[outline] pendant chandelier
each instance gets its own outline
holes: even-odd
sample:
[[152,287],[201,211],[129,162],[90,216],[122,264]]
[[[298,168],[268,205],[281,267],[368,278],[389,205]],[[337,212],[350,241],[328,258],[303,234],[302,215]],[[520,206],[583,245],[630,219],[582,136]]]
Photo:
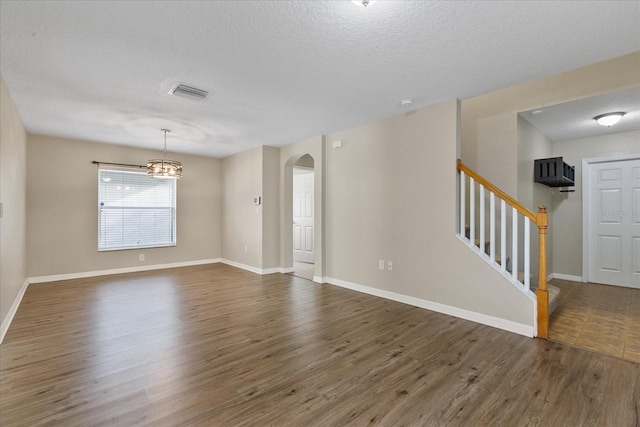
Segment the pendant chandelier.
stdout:
[[[164,179],[178,179],[182,178],[182,171],[183,167],[181,162],[172,160],[158,159],[152,159],[147,162],[147,175],[153,178]],[[171,131],[167,129],[161,129],[164,134],[164,150],[163,152],[166,156],[166,139],[167,133]]]

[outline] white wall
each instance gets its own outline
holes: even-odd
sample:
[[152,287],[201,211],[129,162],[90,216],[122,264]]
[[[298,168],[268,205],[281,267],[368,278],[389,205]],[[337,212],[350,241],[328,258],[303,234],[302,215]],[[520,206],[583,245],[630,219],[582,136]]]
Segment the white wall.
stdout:
[[560,193],[556,190],[553,195],[552,214],[552,220],[554,225],[553,246],[553,273],[578,277],[582,276],[582,240],[583,235],[582,208],[582,159],[640,153],[640,131],[634,131],[587,138],[583,138],[556,142],[553,143],[553,157],[563,157],[563,161],[575,167],[575,193]]
[[15,301],[20,295],[27,278],[26,237],[26,152],[27,138],[24,126],[12,98],[2,77],[0,75],[0,200],[3,210],[0,222],[0,321],[2,325],[0,336],[0,342],[13,314],[11,311]]
[[[176,160],[182,161],[184,166],[184,177],[177,183],[177,245],[172,247],[102,252],[97,251],[98,204],[97,183],[97,168],[91,161],[137,164],[145,164],[148,159],[162,157],[161,152],[114,145],[28,134],[27,147],[27,248],[29,277],[57,275],[170,263],[216,259],[221,256],[221,163],[219,159],[179,154],[173,154]],[[141,253],[146,254],[144,263],[138,260]]]

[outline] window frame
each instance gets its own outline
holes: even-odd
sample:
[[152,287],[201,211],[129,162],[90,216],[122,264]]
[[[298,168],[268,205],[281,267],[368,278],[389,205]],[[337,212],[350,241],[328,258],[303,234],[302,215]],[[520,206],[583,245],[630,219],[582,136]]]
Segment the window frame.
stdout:
[[[98,167],[97,176],[98,187],[97,190],[97,207],[98,225],[97,246],[98,252],[107,252],[127,250],[146,249],[154,248],[173,247],[177,246],[177,180],[163,180],[166,182],[171,182],[172,188],[172,195],[171,200],[172,206],[164,209],[171,209],[171,214],[172,228],[171,230],[172,242],[159,244],[150,244],[130,246],[110,247],[101,247],[102,227],[102,209],[139,209],[142,207],[108,206],[100,206],[101,188],[101,171],[106,171],[144,175],[151,180],[156,180],[156,178],[149,177],[145,171],[123,167],[105,166],[103,167]],[[159,209],[157,208],[145,208],[148,209]]]

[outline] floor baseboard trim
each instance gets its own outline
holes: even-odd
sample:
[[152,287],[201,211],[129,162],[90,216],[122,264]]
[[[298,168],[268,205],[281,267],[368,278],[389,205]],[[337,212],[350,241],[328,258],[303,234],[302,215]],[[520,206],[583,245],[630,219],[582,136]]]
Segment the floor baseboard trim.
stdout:
[[64,274],[46,276],[32,277],[28,279],[29,283],[41,283],[75,279],[94,277],[109,275],[148,271],[155,270],[173,268],[192,266],[218,263],[222,261],[219,257],[215,259],[210,259],[190,261],[170,263],[150,265],[131,267],[103,270]]
[[321,284],[327,283],[326,279],[325,277],[317,276],[314,275],[312,279],[313,282]]
[[563,274],[557,273],[553,273],[551,274],[552,278],[557,279],[570,281],[579,282],[583,282],[583,280],[582,276],[578,276]]
[[20,289],[17,295],[6,316],[3,320],[0,326],[0,344],[2,343],[12,321],[23,298],[27,288],[30,282],[27,278],[23,284]]
[[262,275],[273,274],[280,273],[284,273],[284,269],[279,267],[273,267],[275,268],[262,269],[261,272]]
[[238,262],[225,259],[221,259],[220,262],[227,265],[248,271],[256,274],[263,275],[279,273],[285,274],[286,273],[292,272],[295,270],[292,268],[288,268],[278,267],[263,269],[244,264]]
[[354,283],[338,279],[327,277],[325,282],[327,283],[356,291],[410,305],[429,310],[471,321],[529,337],[535,337],[534,326],[519,323],[455,307],[410,296]]

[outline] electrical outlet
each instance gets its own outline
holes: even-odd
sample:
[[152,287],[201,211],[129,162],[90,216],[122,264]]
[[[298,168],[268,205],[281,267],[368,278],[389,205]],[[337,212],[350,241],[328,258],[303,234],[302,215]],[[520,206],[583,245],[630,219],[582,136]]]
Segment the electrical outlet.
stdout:
[[377,267],[381,270],[384,270],[385,268],[385,261],[383,260],[379,260],[379,267]]
[[139,254],[139,260],[140,262],[145,261],[145,254]]
[[388,271],[392,271],[393,269],[393,263],[392,261],[388,261],[387,265],[387,269]]

